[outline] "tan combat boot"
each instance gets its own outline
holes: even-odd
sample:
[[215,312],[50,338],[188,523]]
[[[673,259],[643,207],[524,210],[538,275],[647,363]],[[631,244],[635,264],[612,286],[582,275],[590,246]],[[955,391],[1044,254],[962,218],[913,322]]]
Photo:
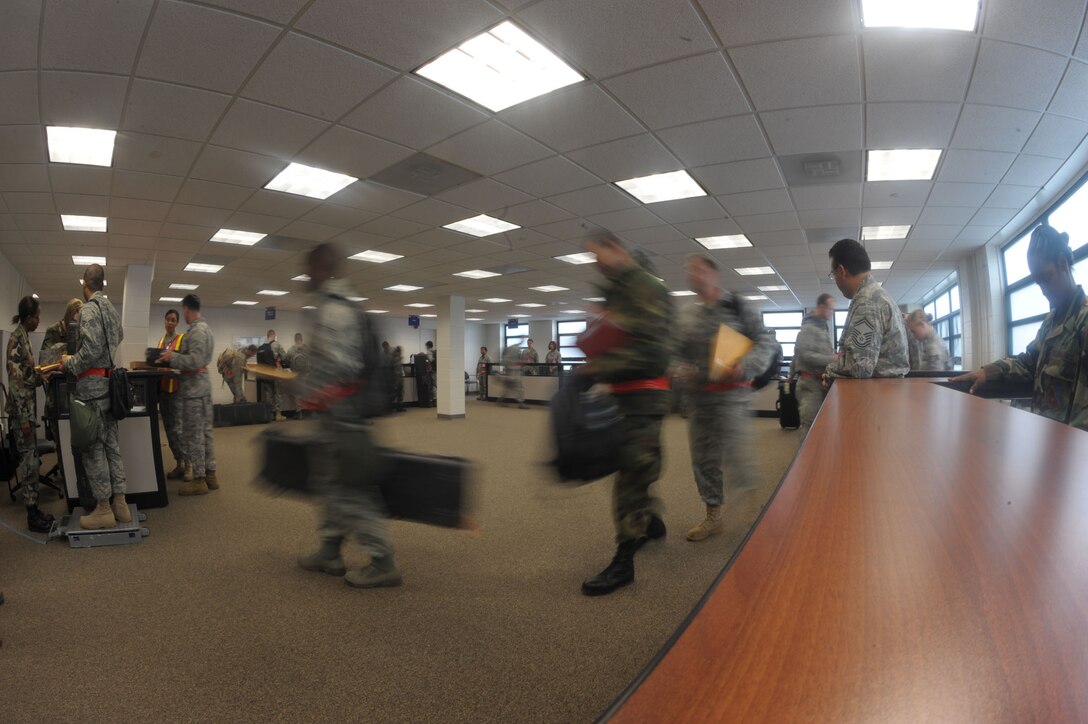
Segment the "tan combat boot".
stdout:
[[712,535],[719,533],[722,529],[721,514],[721,506],[713,506],[708,504],[706,507],[706,518],[696,526],[687,532],[686,536],[687,540],[695,542],[704,540]]
[[183,481],[187,483],[193,481],[193,470],[191,462],[185,462],[184,465]]
[[179,495],[186,496],[205,495],[209,493],[209,488],[205,478],[197,478],[192,481],[185,483],[179,488]]
[[126,502],[125,495],[121,494],[115,494],[111,508],[114,516],[117,522],[126,523],[130,523],[132,519],[131,513]]
[[207,486],[209,490],[217,490],[221,487],[218,482],[216,472],[212,470],[208,470],[210,471],[206,471],[205,481]]
[[183,462],[178,461],[175,468],[166,474],[167,479],[180,479],[184,476],[185,472],[185,467]]
[[107,501],[98,501],[96,509],[89,514],[79,518],[80,527],[85,530],[95,530],[115,527],[116,525],[114,514]]

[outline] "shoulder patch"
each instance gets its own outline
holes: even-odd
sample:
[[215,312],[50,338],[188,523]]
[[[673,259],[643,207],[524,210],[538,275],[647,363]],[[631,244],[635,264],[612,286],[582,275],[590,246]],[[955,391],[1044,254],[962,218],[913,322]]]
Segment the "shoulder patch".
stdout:
[[872,345],[874,337],[874,328],[871,322],[867,319],[862,319],[854,325],[851,331],[851,342],[854,347],[861,349],[865,349]]

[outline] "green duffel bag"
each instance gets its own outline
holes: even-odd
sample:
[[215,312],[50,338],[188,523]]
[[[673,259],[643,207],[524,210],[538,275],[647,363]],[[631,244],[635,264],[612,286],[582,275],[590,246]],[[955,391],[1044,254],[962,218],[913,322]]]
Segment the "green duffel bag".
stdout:
[[71,445],[74,450],[85,451],[89,449],[98,436],[100,422],[98,413],[92,402],[86,402],[76,399],[74,394],[69,394],[68,404],[71,434]]

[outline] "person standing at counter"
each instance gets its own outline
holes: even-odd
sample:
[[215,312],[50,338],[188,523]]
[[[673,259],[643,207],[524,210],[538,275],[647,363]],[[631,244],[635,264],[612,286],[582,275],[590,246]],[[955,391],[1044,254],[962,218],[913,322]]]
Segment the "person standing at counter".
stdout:
[[487,367],[491,362],[487,347],[480,347],[480,356],[478,360],[476,368],[477,388],[477,400],[487,400]]
[[181,371],[182,377],[179,393],[182,411],[181,415],[183,448],[192,468],[192,480],[184,483],[179,489],[179,496],[204,495],[220,487],[217,478],[213,434],[213,411],[210,380],[207,368],[212,358],[214,339],[209,327],[201,312],[201,302],[197,295],[190,293],[182,299],[183,314],[189,326],[179,350],[165,350],[158,360],[167,363],[170,367]]
[[911,335],[912,341],[916,340],[919,344],[918,365],[912,364],[910,369],[928,371],[932,370],[943,371],[952,369],[948,347],[932,326],[932,317],[921,309],[916,309],[907,317],[906,326]]
[[104,270],[98,263],[86,267],[83,277],[83,296],[86,302],[79,311],[79,338],[75,355],[62,355],[61,364],[64,371],[76,376],[75,397],[95,410],[99,419],[97,435],[89,448],[82,453],[83,464],[96,502],[95,510],[79,518],[81,528],[91,530],[115,527],[117,522],[128,523],[132,518],[125,499],[126,478],[118,440],[118,424],[110,410],[108,378],[112,370],[112,361],[123,338],[120,316],[114,306],[104,294]]
[[548,343],[548,351],[545,357],[545,363],[552,366],[547,368],[547,374],[551,376],[556,376],[560,375],[561,356],[556,344],[553,340]]
[[985,365],[981,369],[956,377],[952,381],[971,382],[970,393],[991,382],[1029,381],[1033,383],[1031,412],[1088,431],[1088,298],[1073,276],[1073,260],[1067,233],[1060,233],[1049,226],[1041,225],[1032,232],[1027,254],[1028,265],[1033,279],[1050,304],[1051,311],[1043,321],[1034,341],[1029,344],[1025,352]]
[[[180,383],[176,375],[164,375],[160,381],[159,390],[159,408],[167,435],[168,446],[176,462],[175,468],[167,473],[166,478],[171,479],[183,478],[186,472],[186,461],[181,445],[181,418],[177,393]],[[181,317],[176,309],[169,309],[164,316],[165,333],[159,340],[157,347],[162,350],[169,349],[179,351],[184,334],[178,334],[176,329]]]
[[38,328],[40,316],[40,304],[38,299],[32,296],[26,296],[19,301],[17,314],[12,321],[16,325],[8,341],[6,352],[8,383],[7,415],[16,440],[16,446],[21,458],[19,466],[19,478],[22,482],[24,504],[26,508],[28,529],[33,532],[48,533],[54,517],[39,509],[39,461],[35,431],[36,427],[36,388],[42,385],[42,378],[35,373],[35,363],[28,335]]
[[217,361],[217,370],[221,375],[223,380],[227,385],[232,394],[232,404],[246,403],[244,387],[244,372],[246,363],[249,357],[255,356],[258,348],[254,345],[250,345],[244,349],[236,348],[228,348],[223,351]]
[[836,360],[832,324],[835,308],[835,299],[831,294],[825,293],[818,296],[816,308],[812,315],[805,318],[796,340],[794,359],[791,366],[791,376],[798,377],[796,389],[801,427],[810,427],[826,395],[822,385],[822,377],[826,368]]
[[[64,317],[46,330],[44,339],[39,354],[39,364],[43,366],[59,362],[67,349],[68,328],[70,323],[75,321],[83,303],[82,299],[73,298],[67,304]],[[55,402],[52,385],[45,385],[46,397],[45,417],[52,421],[55,416],[54,409]],[[55,440],[53,428],[54,422],[47,427],[47,438]]]
[[528,338],[526,348],[521,351],[521,359],[524,374],[535,375],[539,373],[539,368],[526,365],[536,365],[539,361],[539,355],[534,346],[534,341]]

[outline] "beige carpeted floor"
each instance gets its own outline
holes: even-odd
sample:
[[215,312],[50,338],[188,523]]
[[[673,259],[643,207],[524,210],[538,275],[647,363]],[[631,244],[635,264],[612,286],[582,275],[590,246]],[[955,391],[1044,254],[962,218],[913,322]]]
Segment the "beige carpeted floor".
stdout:
[[[789,464],[802,436],[766,419],[756,420],[762,484],[758,491],[730,496],[726,533],[701,544],[687,543],[682,535],[702,514],[687,455],[686,421],[672,416],[665,422],[665,472],[655,489],[666,505],[667,539],[647,545],[636,559],[637,583],[610,596],[590,599],[579,594],[580,581],[606,565],[614,551],[609,509],[610,481],[574,488],[559,487],[540,463],[548,457],[546,408],[519,410],[469,400],[466,421],[438,421],[433,410],[411,410],[380,423],[381,442],[404,449],[458,455],[474,460],[479,534],[393,522],[392,532],[405,582],[401,588],[365,592],[349,588],[338,578],[300,571],[293,560],[315,544],[313,507],[302,501],[268,497],[252,487],[257,426],[215,430],[222,490],[199,499],[172,497],[168,507],[148,511],[151,536],[138,545],[74,550],[59,542],[35,546],[0,528],[0,587],[8,601],[0,609],[0,718],[15,723],[51,719],[89,721],[494,721],[587,722],[599,716],[669,638],[727,561]],[[3,498],[0,517],[25,531],[23,508]],[[43,507],[59,516],[65,506],[53,497]],[[365,563],[360,550],[347,553],[349,566]]]

